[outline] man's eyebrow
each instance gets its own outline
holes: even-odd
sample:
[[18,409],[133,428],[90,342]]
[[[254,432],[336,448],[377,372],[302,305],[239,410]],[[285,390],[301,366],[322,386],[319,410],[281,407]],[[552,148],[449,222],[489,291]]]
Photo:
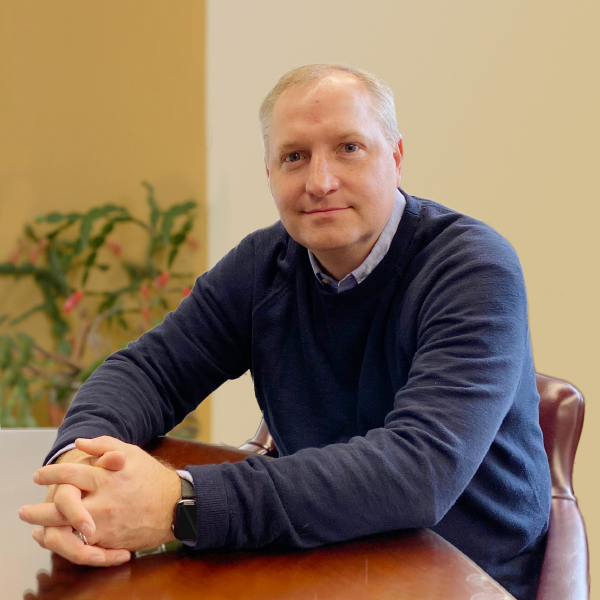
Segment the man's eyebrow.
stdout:
[[277,146],[276,149],[278,153],[286,152],[286,151],[300,147],[302,144],[298,142],[294,141],[287,141]]
[[340,140],[341,139],[360,139],[364,137],[364,134],[363,134],[357,130],[347,130],[343,132],[339,135]]
[[[364,135],[359,131],[354,129],[350,129],[334,135],[336,139],[341,140],[364,139]],[[305,145],[305,142],[290,140],[280,143],[276,148],[277,152],[282,153],[290,150],[297,149]]]

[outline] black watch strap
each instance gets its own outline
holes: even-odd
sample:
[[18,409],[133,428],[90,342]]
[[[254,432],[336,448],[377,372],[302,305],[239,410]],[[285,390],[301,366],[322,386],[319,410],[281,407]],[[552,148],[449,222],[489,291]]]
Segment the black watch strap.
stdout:
[[181,484],[181,496],[175,507],[172,529],[176,538],[182,541],[195,544],[197,536],[197,517],[195,493],[193,485],[186,479],[180,476]]
[[186,479],[180,476],[181,484],[181,499],[195,499],[195,491],[193,485]]

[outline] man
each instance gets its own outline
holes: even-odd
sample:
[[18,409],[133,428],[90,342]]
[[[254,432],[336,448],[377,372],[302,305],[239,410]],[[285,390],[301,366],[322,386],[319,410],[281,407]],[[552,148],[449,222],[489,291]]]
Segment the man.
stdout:
[[[110,566],[129,559],[130,551],[152,547],[171,539],[174,508],[189,480],[197,510],[197,532],[187,542],[198,550],[213,547],[243,548],[274,544],[308,547],[401,528],[430,527],[467,554],[518,598],[534,598],[548,523],[551,484],[538,421],[538,401],[529,340],[525,289],[518,259],[509,244],[484,224],[430,201],[414,198],[399,190],[403,148],[389,86],[367,73],[333,65],[309,65],[287,73],[264,100],[260,113],[268,182],[282,221],[247,237],[212,269],[198,279],[191,295],[159,326],[105,362],[83,386],[68,413],[49,457],[77,445],[35,474],[35,482],[51,486],[46,504],[21,508],[21,518],[44,527],[33,532],[38,543],[78,563]],[[137,448],[169,430],[223,381],[240,376],[250,368],[257,399],[282,457],[274,461],[257,456],[233,465],[190,466],[179,475]]]

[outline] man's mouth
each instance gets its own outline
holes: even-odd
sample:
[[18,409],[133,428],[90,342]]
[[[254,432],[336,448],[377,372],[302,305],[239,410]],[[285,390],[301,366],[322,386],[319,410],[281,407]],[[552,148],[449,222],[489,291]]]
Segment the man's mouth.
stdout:
[[331,207],[333,208],[321,209],[317,209],[309,211],[302,211],[306,214],[319,214],[335,212],[345,210],[349,208],[350,207]]

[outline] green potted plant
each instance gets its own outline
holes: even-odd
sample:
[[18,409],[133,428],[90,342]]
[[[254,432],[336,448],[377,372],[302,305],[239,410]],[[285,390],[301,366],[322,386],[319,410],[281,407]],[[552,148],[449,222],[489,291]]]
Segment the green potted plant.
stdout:
[[[157,204],[153,187],[144,181],[149,211],[146,220],[135,217],[124,207],[111,204],[95,207],[85,212],[49,213],[24,226],[24,233],[8,261],[0,263],[0,277],[16,280],[26,278],[31,280],[37,289],[36,296],[21,314],[0,316],[0,422],[3,427],[37,426],[34,406],[45,398],[52,424],[58,424],[78,388],[115,348],[115,340],[120,338],[122,344],[137,338],[144,331],[160,322],[182,297],[190,293],[195,273],[181,270],[185,257],[199,245],[190,234],[194,223],[196,202],[190,199],[163,209]],[[18,326],[36,313],[42,313],[49,324],[52,342],[45,345],[29,334],[18,330]],[[134,259],[125,257],[121,240],[131,236],[131,227],[139,229],[145,239],[143,256]],[[187,425],[182,432],[192,438],[195,434]]]

